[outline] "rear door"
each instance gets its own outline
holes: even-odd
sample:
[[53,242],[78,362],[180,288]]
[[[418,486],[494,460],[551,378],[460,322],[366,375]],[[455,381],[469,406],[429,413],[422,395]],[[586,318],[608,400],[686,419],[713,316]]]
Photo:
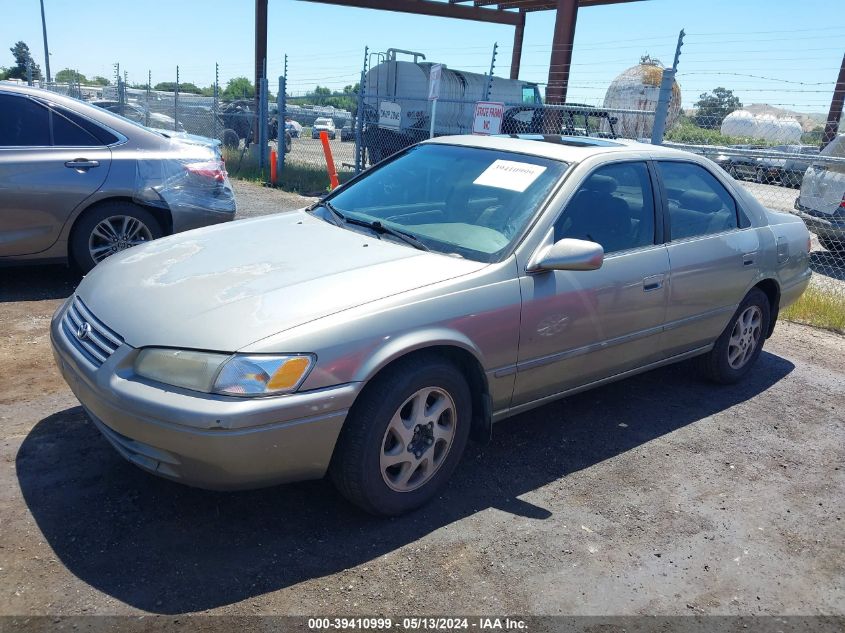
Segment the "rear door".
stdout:
[[758,230],[752,227],[733,196],[707,168],[694,162],[661,160],[656,162],[661,183],[666,222],[665,228],[670,266],[669,294],[663,343],[667,353],[673,355],[707,345],[719,336],[757,275],[760,244]]
[[67,219],[77,206],[101,187],[110,169],[111,151],[100,140],[62,114],[49,108],[46,103],[25,95],[0,92],[0,257],[34,254],[45,250],[55,243]]

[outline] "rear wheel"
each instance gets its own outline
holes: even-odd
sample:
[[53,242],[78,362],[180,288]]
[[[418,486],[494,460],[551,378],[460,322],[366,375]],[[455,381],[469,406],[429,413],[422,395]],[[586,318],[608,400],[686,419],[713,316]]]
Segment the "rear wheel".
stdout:
[[715,382],[726,384],[738,382],[749,372],[759,356],[769,327],[770,309],[768,297],[759,288],[754,288],[746,296],[726,328],[717,340],[712,350],[698,359],[699,366],[705,376]]
[[97,264],[117,252],[157,239],[164,234],[158,220],[147,210],[130,202],[114,201],[101,204],[87,211],[77,222],[70,241],[70,254],[75,264],[83,273],[87,273]]
[[225,148],[234,149],[238,148],[240,142],[240,138],[235,130],[228,128],[222,131],[221,140]]
[[465,379],[454,365],[433,355],[400,361],[386,373],[376,377],[355,405],[345,423],[336,447],[330,468],[330,475],[335,485],[346,498],[368,512],[384,515],[398,515],[416,508],[430,500],[450,477],[462,455],[468,438],[472,411],[470,393]]

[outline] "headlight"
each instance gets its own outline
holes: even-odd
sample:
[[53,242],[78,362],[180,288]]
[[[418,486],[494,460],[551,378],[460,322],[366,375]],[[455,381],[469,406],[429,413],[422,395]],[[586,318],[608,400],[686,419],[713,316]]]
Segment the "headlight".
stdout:
[[241,396],[277,395],[296,391],[307,376],[314,363],[314,358],[309,355],[233,355],[159,348],[148,348],[141,351],[135,360],[134,369],[138,375],[159,382],[202,392]]

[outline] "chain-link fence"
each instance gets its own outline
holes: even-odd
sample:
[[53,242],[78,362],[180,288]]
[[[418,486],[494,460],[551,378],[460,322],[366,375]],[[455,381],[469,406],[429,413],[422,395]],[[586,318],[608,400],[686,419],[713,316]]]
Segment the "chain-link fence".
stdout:
[[700,114],[689,117],[680,117],[667,129],[664,145],[706,156],[737,180],[765,206],[776,211],[799,215],[813,234],[811,260],[814,286],[845,300],[845,135],[833,136],[820,150],[819,131],[822,127],[830,129],[836,126],[804,125],[792,117],[739,109],[725,116]]

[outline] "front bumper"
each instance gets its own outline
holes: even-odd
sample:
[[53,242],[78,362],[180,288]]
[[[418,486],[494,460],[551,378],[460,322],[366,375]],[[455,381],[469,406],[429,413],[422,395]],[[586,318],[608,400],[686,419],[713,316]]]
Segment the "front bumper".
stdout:
[[64,378],[88,414],[105,437],[123,457],[151,473],[190,485],[212,489],[243,489],[322,477],[326,471],[341,427],[360,387],[358,383],[278,397],[247,399],[203,394],[152,383],[135,376],[131,368],[138,351],[124,343],[98,369],[78,351],[61,326],[64,306],[57,311],[51,326],[51,339],[55,360]]
[[821,217],[812,213],[811,209],[802,204],[796,199],[794,206],[798,216],[801,217],[809,229],[818,234],[830,239],[841,240],[845,240],[845,218],[832,215]]

